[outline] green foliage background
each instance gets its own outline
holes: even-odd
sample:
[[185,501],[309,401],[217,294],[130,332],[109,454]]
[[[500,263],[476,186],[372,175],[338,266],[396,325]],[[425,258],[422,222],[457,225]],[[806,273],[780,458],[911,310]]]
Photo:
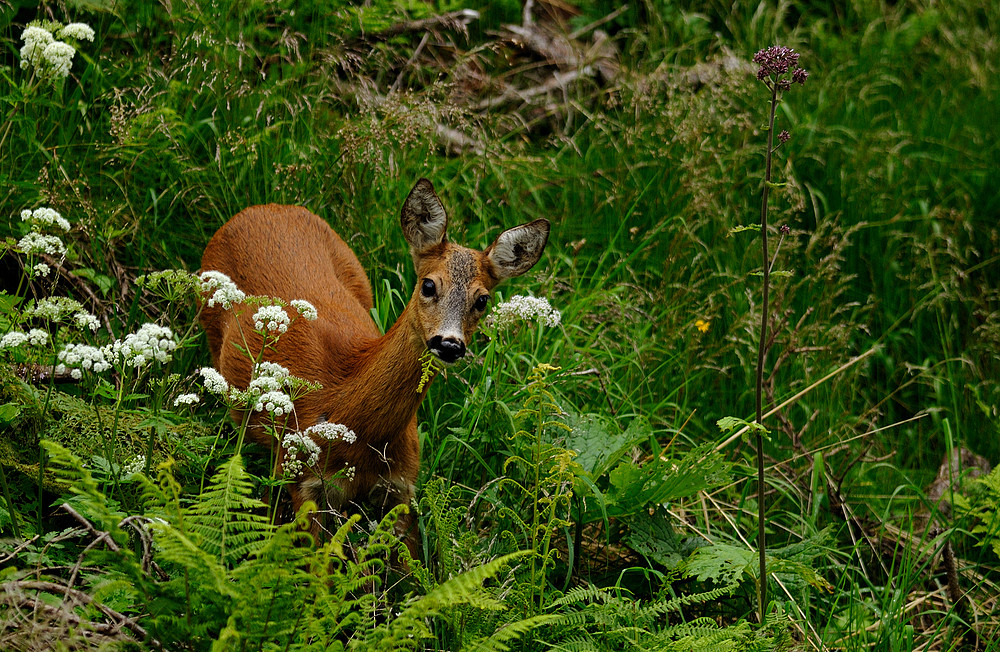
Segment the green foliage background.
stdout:
[[[752,415],[760,287],[758,241],[752,230],[760,202],[766,95],[754,77],[753,52],[776,43],[796,48],[811,78],[785,96],[777,122],[793,136],[781,149],[770,223],[791,228],[776,256],[773,318],[766,396],[772,406],[797,397],[769,419],[770,528],[779,616],[768,626],[767,645],[847,648],[987,647],[998,622],[996,473],[948,501],[957,507],[938,518],[927,492],[944,458],[963,448],[1000,463],[1000,142],[997,125],[1000,12],[993,2],[639,2],[600,26],[620,53],[611,79],[586,78],[543,102],[482,109],[478,102],[500,83],[535,84],[534,70],[559,67],[492,40],[505,23],[521,23],[521,3],[264,1],[0,3],[0,234],[10,239],[4,256],[2,333],[18,326],[19,298],[69,294],[103,317],[118,338],[149,319],[170,325],[183,343],[159,382],[145,377],[104,416],[87,422],[90,385],[49,389],[17,375],[17,364],[51,361],[42,353],[4,351],[0,448],[9,497],[0,526],[41,538],[2,563],[8,586],[52,566],[73,566],[85,544],[59,543],[72,523],[56,510],[86,470],[65,456],[66,478],[40,471],[39,439],[61,441],[91,465],[90,518],[129,549],[116,524],[130,514],[164,512],[158,557],[166,580],[137,560],[104,553],[84,583],[89,594],[148,624],[149,636],[195,648],[279,645],[246,616],[260,611],[245,587],[259,581],[304,583],[303,592],[266,594],[317,606],[302,622],[282,624],[281,642],[319,650],[324,626],[337,630],[330,647],[408,640],[386,614],[412,610],[400,623],[426,649],[628,649],[754,648],[752,549],[756,518],[750,446],[717,432],[717,419]],[[402,586],[366,589],[364,555],[390,557],[392,544],[356,528],[339,571],[318,560],[332,549],[288,551],[303,543],[293,526],[271,529],[255,520],[269,461],[233,457],[223,410],[210,403],[192,413],[169,407],[177,393],[199,390],[195,370],[209,362],[191,293],[154,293],[135,284],[136,275],[166,268],[197,270],[203,246],[224,221],[249,204],[302,204],[323,217],[349,242],[370,274],[382,326],[392,323],[416,282],[397,222],[400,203],[418,177],[431,178],[449,211],[452,240],[483,247],[502,229],[543,216],[554,224],[546,255],[529,276],[500,291],[546,296],[563,314],[558,330],[530,324],[476,344],[472,361],[435,381],[421,410],[421,557]],[[35,84],[20,66],[21,32],[35,19],[88,22],[97,38],[80,44],[69,79]],[[50,205],[72,222],[64,271],[53,284],[20,285],[20,210]],[[394,25],[468,7],[481,12],[465,31],[438,31],[414,60],[423,32],[380,34]],[[588,27],[619,7],[582,0],[567,14],[540,2],[536,19],[566,32]],[[960,559],[963,603],[947,601],[939,555],[948,546]],[[481,150],[456,154],[441,144],[439,124],[476,138]],[[120,468],[149,442],[144,479],[123,480]],[[207,619],[200,630],[180,616],[197,601]],[[98,436],[111,420],[122,437],[110,447]],[[877,533],[888,531],[900,549],[882,550]],[[236,532],[225,548],[206,532]],[[213,580],[191,589],[192,570]],[[543,362],[561,369],[538,377]]]

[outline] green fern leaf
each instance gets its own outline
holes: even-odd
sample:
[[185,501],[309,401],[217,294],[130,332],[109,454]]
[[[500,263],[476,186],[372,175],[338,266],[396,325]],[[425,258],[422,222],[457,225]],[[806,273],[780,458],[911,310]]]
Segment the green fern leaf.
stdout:
[[220,466],[210,485],[188,511],[189,529],[200,538],[199,545],[206,551],[213,555],[223,564],[230,567],[243,558],[260,548],[272,529],[265,514],[266,504],[252,497],[254,487],[251,478],[244,468],[241,456],[237,454]]
[[552,615],[540,615],[520,620],[505,625],[490,635],[473,641],[462,648],[462,652],[507,652],[510,648],[509,643],[540,627],[550,625],[557,621],[557,617]]

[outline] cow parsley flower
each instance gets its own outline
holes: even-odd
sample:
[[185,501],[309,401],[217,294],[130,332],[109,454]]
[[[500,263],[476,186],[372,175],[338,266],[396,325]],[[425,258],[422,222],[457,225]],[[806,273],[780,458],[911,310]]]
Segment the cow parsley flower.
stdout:
[[291,301],[291,306],[297,310],[302,317],[308,321],[315,321],[318,317],[317,309],[313,305],[313,304],[305,300],[298,299]]
[[21,59],[20,66],[23,70],[30,67],[37,68],[41,66],[43,61],[43,52],[48,45],[54,42],[54,38],[49,31],[40,27],[32,25],[27,27],[22,34],[21,38],[24,44],[20,50],[20,55]]
[[131,460],[123,464],[121,468],[121,474],[122,478],[126,479],[144,472],[146,465],[146,459],[144,455],[138,454]]
[[[305,467],[312,467],[318,463],[322,450],[308,435],[303,432],[292,431],[284,433],[281,443],[284,450],[283,466],[285,474],[291,477],[296,477],[301,474]],[[299,457],[300,452],[306,456],[304,460]]]
[[171,355],[177,344],[170,329],[151,323],[146,323],[135,333],[129,334],[122,340],[116,341],[107,347],[109,356],[114,359],[121,359],[125,365],[135,368],[139,368],[154,361],[165,363],[171,359]]
[[259,412],[265,411],[276,417],[280,417],[293,412],[294,406],[290,397],[282,391],[268,391],[261,395],[256,401],[253,409]]
[[[72,45],[55,39],[49,30],[37,25],[30,25],[24,31],[21,38],[24,43],[20,51],[21,60],[20,65],[22,69],[34,69],[41,77],[56,80],[67,77],[76,51]],[[75,27],[69,33],[83,33],[79,28]]]
[[58,236],[43,234],[35,231],[31,231],[18,241],[17,249],[26,254],[46,254],[61,258],[65,257],[66,251],[66,247]]
[[78,343],[69,343],[58,353],[57,357],[64,367],[74,367],[70,373],[76,379],[81,379],[80,368],[97,373],[101,373],[111,368],[106,349]]
[[322,422],[309,427],[303,432],[331,441],[341,439],[347,443],[355,443],[357,434],[345,425],[329,422]]
[[292,379],[288,369],[276,363],[264,361],[254,366],[254,376],[246,390],[249,395],[255,397],[271,392],[281,392],[284,387],[292,385]]
[[282,380],[276,378],[268,375],[263,375],[255,378],[249,383],[246,392],[251,396],[260,396],[269,392],[282,392],[283,384]]
[[176,397],[173,404],[176,407],[183,405],[194,405],[200,402],[200,397],[194,393],[185,393],[187,394],[182,394]]
[[561,322],[561,312],[553,308],[546,299],[527,296],[515,295],[507,301],[496,306],[487,319],[487,325],[498,329],[508,327],[518,321],[533,319],[548,327],[557,327]]
[[290,323],[290,319],[288,315],[281,306],[271,305],[273,306],[262,306],[254,313],[253,317],[256,331],[276,331],[280,333],[285,333]]
[[46,277],[51,272],[50,266],[45,263],[36,263],[32,268],[33,273],[35,276]]
[[206,388],[209,392],[220,395],[224,395],[228,393],[229,389],[229,384],[219,371],[211,367],[204,367],[199,370]]
[[255,365],[254,370],[257,376],[268,376],[277,379],[283,383],[289,377],[290,373],[288,369],[281,365],[270,361],[263,361]]
[[71,313],[83,313],[81,304],[77,301],[68,297],[50,297],[38,300],[33,307],[26,311],[26,316],[49,320],[50,321],[59,321]]
[[92,314],[84,310],[80,310],[73,315],[73,320],[76,326],[82,330],[86,328],[93,332],[96,332],[100,326],[98,319]]
[[76,51],[71,45],[61,41],[55,41],[44,48],[42,55],[49,67],[50,74],[56,78],[64,78],[68,76],[74,55]]
[[77,40],[93,41],[95,36],[94,30],[85,23],[69,23],[60,30],[59,35],[62,38],[69,38]]
[[214,307],[217,302],[225,309],[230,309],[234,303],[242,303],[247,297],[228,276],[223,273],[215,271],[204,271],[199,277],[201,281],[201,289],[203,293],[213,292],[212,296],[207,300],[208,307]]
[[25,333],[18,331],[11,331],[0,338],[0,350],[19,347],[28,341],[28,337]]
[[52,226],[56,227],[64,232],[69,231],[71,227],[70,223],[65,219],[55,210],[47,207],[44,207],[33,210],[24,209],[20,214],[21,220],[31,222],[33,228],[37,226]]

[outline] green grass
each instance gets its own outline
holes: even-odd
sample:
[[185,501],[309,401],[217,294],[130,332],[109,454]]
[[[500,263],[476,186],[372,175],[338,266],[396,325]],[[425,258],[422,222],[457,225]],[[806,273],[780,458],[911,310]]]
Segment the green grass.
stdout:
[[[194,411],[170,408],[174,395],[201,390],[196,370],[209,362],[193,296],[161,301],[134,286],[138,274],[169,268],[197,271],[205,243],[224,221],[247,205],[268,202],[302,204],[325,218],[353,247],[372,280],[381,327],[393,323],[416,282],[398,223],[399,206],[417,177],[431,178],[449,212],[451,240],[483,248],[503,229],[543,216],[554,226],[542,263],[500,293],[544,296],[563,313],[556,330],[525,324],[500,347],[480,336],[466,362],[435,381],[421,410],[422,487],[433,487],[420,511],[425,575],[381,596],[388,611],[409,593],[427,597],[451,575],[540,541],[503,510],[518,508],[503,483],[531,470],[548,479],[525,489],[535,499],[572,487],[574,499],[552,528],[559,559],[541,564],[545,578],[496,571],[507,613],[465,605],[458,616],[435,615],[426,649],[455,649],[520,618],[554,616],[515,643],[520,650],[579,645],[599,617],[619,634],[634,624],[636,646],[683,639],[672,627],[716,618],[742,650],[741,627],[756,623],[753,578],[691,561],[691,540],[753,549],[757,526],[752,447],[741,438],[724,445],[718,418],[751,416],[760,304],[758,240],[753,232],[731,231],[758,218],[766,96],[749,62],[755,51],[776,43],[796,47],[811,78],[784,98],[777,125],[793,134],[777,155],[776,174],[789,185],[773,195],[770,224],[790,226],[774,267],[792,274],[774,279],[765,403],[773,405],[803,393],[768,424],[768,549],[790,547],[770,590],[805,649],[997,648],[997,530],[977,529],[995,509],[983,484],[960,489],[966,505],[925,533],[926,493],[945,455],[960,447],[1000,463],[1000,211],[997,41],[1000,13],[991,3],[853,2],[843,7],[803,1],[764,5],[645,2],[604,25],[622,54],[620,74],[608,86],[572,86],[570,112],[521,121],[502,109],[483,114],[458,101],[470,65],[514,83],[536,83],[544,64],[483,46],[504,23],[519,21],[520,3],[488,2],[466,36],[407,65],[423,34],[372,39],[385,26],[461,6],[384,0],[360,12],[345,3],[220,3],[157,5],[122,2],[115,11],[71,7],[56,20],[91,24],[96,41],[81,43],[69,79],[39,84],[20,65],[21,32],[41,11],[27,3],[0,7],[0,234],[13,238],[4,256],[0,333],[42,325],[18,318],[20,210],[49,205],[72,222],[64,271],[54,283],[37,281],[19,296],[73,295],[94,313],[107,313],[117,338],[151,319],[187,334],[170,365],[137,379],[120,428],[130,442],[158,441],[156,461],[173,454],[184,501],[192,501],[234,450],[224,409],[207,400]],[[4,535],[49,535],[2,564],[0,582],[36,567],[72,566],[84,544],[44,548],[71,524],[51,509],[70,489],[39,469],[37,439],[67,436],[40,407],[49,386],[15,379],[14,364],[51,361],[52,352],[3,351],[1,463],[12,504],[0,514]],[[558,467],[567,434],[545,429],[547,453],[518,436],[532,371],[542,362],[561,367],[548,377],[555,402],[590,447],[576,458],[608,455],[608,468]],[[640,505],[655,472],[675,476],[717,462],[732,465],[709,486]],[[119,515],[147,509],[135,480],[117,486],[118,449],[95,476]],[[598,615],[556,602],[570,586],[587,582],[616,593]],[[433,131],[439,120],[481,139],[485,154],[446,155]],[[947,539],[954,548],[967,601],[956,606],[947,598],[939,551]],[[346,89],[364,79],[384,97],[398,78],[406,91],[374,104]],[[89,580],[86,588],[138,618],[143,607]],[[669,609],[666,601],[720,588],[733,578],[733,593]],[[570,30],[605,16],[603,4],[580,1]],[[251,473],[266,483],[268,461],[247,456]],[[56,386],[89,402],[91,384]],[[82,436],[108,426],[82,422],[79,454],[88,460]],[[900,531],[923,543],[891,549]],[[611,450],[624,433],[639,434],[623,448]]]

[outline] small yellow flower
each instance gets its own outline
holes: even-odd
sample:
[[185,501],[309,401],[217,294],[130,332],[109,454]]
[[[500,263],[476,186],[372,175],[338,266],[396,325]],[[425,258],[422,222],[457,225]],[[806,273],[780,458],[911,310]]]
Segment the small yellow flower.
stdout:
[[695,323],[695,327],[696,327],[698,331],[704,333],[708,331],[712,322],[701,319],[697,319]]

